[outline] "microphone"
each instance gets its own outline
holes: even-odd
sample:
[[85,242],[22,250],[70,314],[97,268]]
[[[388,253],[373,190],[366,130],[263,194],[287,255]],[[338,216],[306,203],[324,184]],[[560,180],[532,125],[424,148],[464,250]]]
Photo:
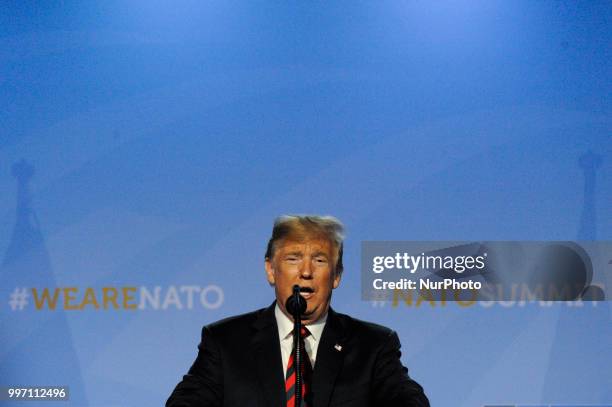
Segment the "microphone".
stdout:
[[293,285],[293,294],[286,300],[285,307],[289,313],[295,316],[298,315],[302,315],[306,310],[307,306],[307,302],[305,298],[300,295],[300,291],[301,289],[299,285]]
[[300,295],[301,287],[298,285],[294,285],[292,289],[293,293],[286,301],[285,306],[287,311],[292,315],[294,320],[293,339],[293,349],[292,353],[295,365],[295,377],[294,406],[301,406],[302,396],[302,388],[303,384],[302,371],[303,347],[300,343],[301,323],[301,315],[307,310],[307,302],[305,298]]

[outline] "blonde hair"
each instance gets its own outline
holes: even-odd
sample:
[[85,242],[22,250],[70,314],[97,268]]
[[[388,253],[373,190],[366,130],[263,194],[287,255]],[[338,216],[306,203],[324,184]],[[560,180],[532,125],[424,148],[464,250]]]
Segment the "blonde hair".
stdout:
[[267,260],[272,260],[276,248],[278,243],[286,239],[301,241],[307,238],[322,238],[327,240],[331,243],[336,255],[336,263],[335,270],[338,276],[342,273],[343,269],[342,257],[343,251],[344,227],[340,221],[334,217],[330,216],[308,215],[284,215],[279,217],[275,220],[271,238],[268,243],[265,258]]

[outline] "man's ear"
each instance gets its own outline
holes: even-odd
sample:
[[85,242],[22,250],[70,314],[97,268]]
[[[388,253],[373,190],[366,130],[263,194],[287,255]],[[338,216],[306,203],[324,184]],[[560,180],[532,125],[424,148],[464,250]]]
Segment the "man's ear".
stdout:
[[271,260],[267,258],[265,260],[265,268],[267,279],[270,285],[275,285],[275,273],[273,264]]
[[341,273],[338,273],[336,270],[334,273],[334,277],[332,283],[332,288],[334,289],[338,287],[340,283],[341,279]]

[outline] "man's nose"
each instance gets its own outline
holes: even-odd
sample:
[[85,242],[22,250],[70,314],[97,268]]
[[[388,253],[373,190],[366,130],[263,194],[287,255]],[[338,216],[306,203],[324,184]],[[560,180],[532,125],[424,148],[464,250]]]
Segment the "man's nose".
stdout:
[[312,276],[312,262],[309,260],[303,262],[303,266],[301,270],[301,277],[304,278],[311,278]]

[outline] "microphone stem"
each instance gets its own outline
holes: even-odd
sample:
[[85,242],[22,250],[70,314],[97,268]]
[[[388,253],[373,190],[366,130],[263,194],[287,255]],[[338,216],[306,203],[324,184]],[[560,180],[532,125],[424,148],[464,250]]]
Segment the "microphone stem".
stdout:
[[[301,311],[299,306],[295,306],[294,309],[294,329],[293,334],[295,371],[296,375],[295,388],[295,402],[294,407],[301,407],[302,391],[302,362],[301,337]],[[293,287],[293,294],[296,305],[300,305],[300,289],[297,285]]]

